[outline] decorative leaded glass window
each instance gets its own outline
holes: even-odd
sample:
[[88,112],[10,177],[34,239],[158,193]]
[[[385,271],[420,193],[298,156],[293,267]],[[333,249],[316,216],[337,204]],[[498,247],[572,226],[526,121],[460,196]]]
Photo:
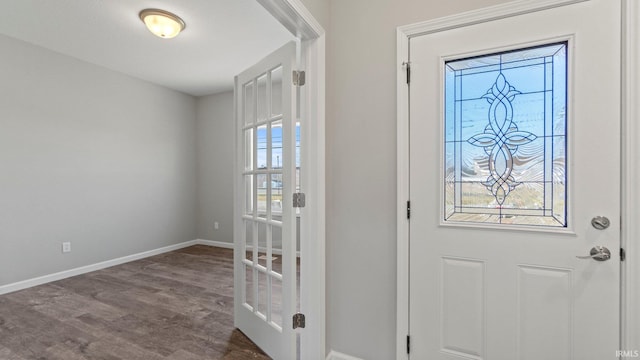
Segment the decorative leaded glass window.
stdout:
[[444,214],[445,222],[491,223],[567,227],[567,170],[567,43],[563,42],[444,62],[445,68]]

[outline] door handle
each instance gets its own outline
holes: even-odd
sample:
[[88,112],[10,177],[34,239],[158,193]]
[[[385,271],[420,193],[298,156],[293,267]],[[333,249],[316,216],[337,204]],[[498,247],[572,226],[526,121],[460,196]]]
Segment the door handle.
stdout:
[[592,259],[598,261],[606,261],[610,259],[611,257],[611,252],[606,247],[600,246],[596,246],[591,249],[590,254],[591,255],[583,256],[576,256],[576,258],[581,259]]

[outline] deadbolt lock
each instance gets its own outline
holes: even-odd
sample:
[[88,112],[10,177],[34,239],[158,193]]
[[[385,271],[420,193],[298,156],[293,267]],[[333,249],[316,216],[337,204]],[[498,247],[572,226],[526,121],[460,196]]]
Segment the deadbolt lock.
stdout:
[[601,230],[607,229],[610,225],[610,222],[608,218],[604,216],[595,216],[591,221],[592,226],[596,229]]

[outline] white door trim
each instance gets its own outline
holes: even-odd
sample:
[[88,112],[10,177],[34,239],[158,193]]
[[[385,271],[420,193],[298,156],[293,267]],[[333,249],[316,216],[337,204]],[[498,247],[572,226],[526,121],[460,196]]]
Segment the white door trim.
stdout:
[[452,15],[398,27],[398,32],[405,34],[408,38],[427,34],[440,32],[457,28],[524,14],[540,11],[582,2],[590,0],[517,0],[503,4],[487,7]]
[[302,57],[305,61],[306,81],[301,101],[301,115],[307,126],[301,127],[301,141],[304,145],[301,156],[305,168],[301,186],[306,195],[307,204],[301,217],[301,249],[300,309],[306,316],[306,327],[301,333],[301,359],[324,359],[326,355],[325,342],[325,31],[300,0],[256,0],[286,28],[301,40],[302,48]]
[[[623,4],[623,50],[622,63],[623,71],[622,83],[623,89],[622,120],[622,215],[622,245],[626,250],[628,258],[622,263],[621,304],[621,349],[640,350],[640,294],[640,287],[636,286],[640,280],[640,244],[633,240],[640,239],[640,211],[637,206],[640,202],[640,193],[635,184],[640,175],[640,147],[634,139],[640,138],[640,127],[637,123],[640,109],[636,102],[639,97],[640,72],[636,69],[640,66],[640,47],[638,43],[640,36],[640,7],[635,0],[621,0]],[[406,84],[406,72],[405,65],[409,48],[409,38],[452,29],[572,4],[590,0],[520,0],[409,25],[398,27],[397,32],[397,244],[397,304],[396,337],[396,359],[407,359],[407,337],[409,329],[409,222],[407,218],[407,202],[409,198],[409,89]]]
[[637,0],[623,0],[622,67],[622,132],[622,212],[622,239],[621,243],[627,254],[626,260],[622,262],[621,281],[622,294],[621,299],[621,349],[640,350],[640,294],[640,261],[640,245],[638,241],[640,237],[640,192],[636,185],[640,175],[640,145],[637,140],[640,136],[640,126],[638,122],[640,114],[640,107],[637,102],[640,95],[640,47],[638,43],[640,36],[640,6]]

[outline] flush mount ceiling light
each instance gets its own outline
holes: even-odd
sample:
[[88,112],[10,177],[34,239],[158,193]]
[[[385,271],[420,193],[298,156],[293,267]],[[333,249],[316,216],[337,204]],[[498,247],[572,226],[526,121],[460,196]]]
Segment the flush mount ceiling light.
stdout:
[[168,39],[176,36],[187,26],[181,18],[176,15],[166,11],[158,9],[144,9],[139,14],[140,19],[145,23],[150,32],[159,37]]

